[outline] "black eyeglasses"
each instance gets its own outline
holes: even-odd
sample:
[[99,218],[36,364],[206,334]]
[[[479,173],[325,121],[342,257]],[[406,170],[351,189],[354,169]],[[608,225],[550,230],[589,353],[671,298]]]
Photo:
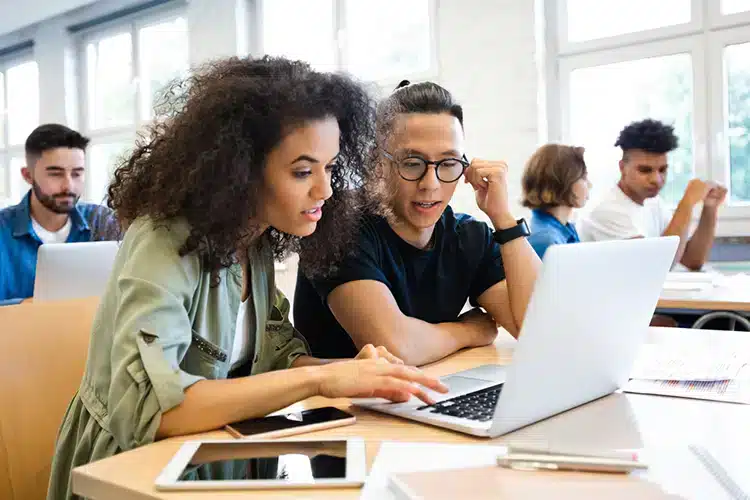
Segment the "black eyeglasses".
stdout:
[[461,159],[455,158],[447,158],[436,161],[430,161],[418,156],[410,156],[397,160],[390,154],[383,150],[383,155],[388,159],[396,163],[399,175],[405,180],[410,181],[419,181],[423,179],[427,173],[430,165],[434,165],[436,174],[438,180],[444,183],[449,183],[456,182],[463,174],[465,170],[470,164],[465,154]]

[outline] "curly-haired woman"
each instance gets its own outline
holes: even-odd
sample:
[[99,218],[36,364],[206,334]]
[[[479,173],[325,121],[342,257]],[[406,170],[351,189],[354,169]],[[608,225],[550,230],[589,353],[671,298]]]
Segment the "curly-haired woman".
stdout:
[[273,259],[298,250],[307,272],[325,274],[340,257],[353,236],[363,203],[352,186],[368,184],[373,174],[366,166],[373,135],[373,104],[364,89],[344,76],[315,72],[308,65],[279,58],[229,59],[211,64],[171,88],[160,108],[166,115],[153,126],[148,138],[140,140],[132,156],[116,170],[108,199],[127,231],[94,321],[86,370],[80,388],[70,405],[59,432],[47,498],[69,498],[71,468],[164,438],[220,428],[227,423],[264,415],[314,395],[330,397],[379,396],[398,401],[414,396],[430,400],[419,384],[445,392],[440,382],[404,365],[384,349],[366,346],[354,360],[330,362],[309,356],[306,343],[288,320],[289,303],[274,286]]

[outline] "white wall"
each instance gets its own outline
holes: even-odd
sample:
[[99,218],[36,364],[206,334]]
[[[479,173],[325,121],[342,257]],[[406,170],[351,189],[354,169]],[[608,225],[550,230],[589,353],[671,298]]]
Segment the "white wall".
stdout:
[[[538,99],[539,85],[536,60],[535,17],[536,2],[529,0],[439,0],[438,21],[439,73],[440,83],[457,96],[464,107],[467,147],[471,155],[487,159],[507,161],[509,168],[509,196],[514,202],[520,199],[520,178],[525,161],[536,148],[545,134],[546,124],[540,122]],[[456,200],[456,208],[468,210],[471,206],[473,193]]]

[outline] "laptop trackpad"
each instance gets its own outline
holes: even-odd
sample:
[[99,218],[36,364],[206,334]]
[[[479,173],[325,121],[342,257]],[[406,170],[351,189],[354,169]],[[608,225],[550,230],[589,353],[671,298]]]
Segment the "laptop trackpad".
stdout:
[[[488,381],[455,375],[445,377],[441,377],[441,381],[449,387],[449,393],[452,394],[467,392],[478,389],[479,387],[488,385]],[[446,394],[440,394],[444,398]]]

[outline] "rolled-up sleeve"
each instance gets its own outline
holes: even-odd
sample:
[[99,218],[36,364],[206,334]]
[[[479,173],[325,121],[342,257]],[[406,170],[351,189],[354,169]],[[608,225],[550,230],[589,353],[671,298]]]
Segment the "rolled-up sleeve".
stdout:
[[183,402],[185,389],[204,377],[182,371],[180,364],[191,342],[192,330],[188,312],[193,294],[197,286],[200,269],[197,257],[180,257],[178,252],[182,239],[178,231],[171,231],[165,228],[141,227],[136,229],[135,234],[128,234],[121,250],[127,252],[117,282],[117,295],[113,326],[114,335],[111,356],[112,377],[108,396],[109,408],[109,426],[121,449],[129,449],[153,441],[163,413]]
[[310,354],[309,346],[304,338],[294,327],[289,318],[290,304],[288,300],[280,290],[276,289],[272,308],[266,328],[267,332],[271,339],[274,347],[274,359],[271,365],[272,370],[288,369],[299,356]]

